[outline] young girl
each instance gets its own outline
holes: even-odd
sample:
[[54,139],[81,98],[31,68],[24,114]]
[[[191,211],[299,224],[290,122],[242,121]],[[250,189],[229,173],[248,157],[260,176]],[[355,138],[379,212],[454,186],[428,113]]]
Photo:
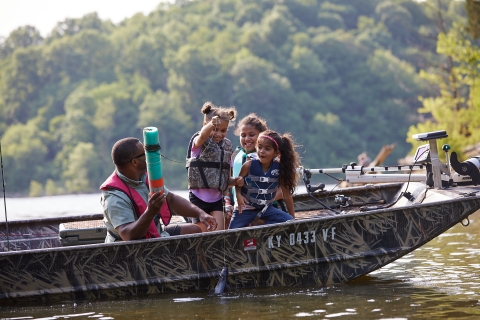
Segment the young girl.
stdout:
[[[221,230],[225,229],[224,215],[223,210],[223,195],[229,186],[239,185],[243,185],[243,179],[234,179],[230,177],[230,161],[233,151],[232,143],[226,137],[228,128],[232,123],[236,116],[236,110],[234,107],[228,108],[223,108],[217,107],[210,102],[206,102],[200,111],[204,114],[204,120],[202,129],[198,132],[194,134],[190,141],[187,154],[187,162],[186,166],[188,170],[189,198],[191,203],[196,205],[216,219],[218,225],[217,230]],[[207,231],[203,224],[194,219],[190,222],[196,223],[201,227],[203,232]]]
[[[252,158],[257,157],[256,148],[256,144],[259,134],[267,130],[267,125],[265,120],[254,113],[250,113],[239,122],[235,131],[234,134],[240,137],[240,143],[241,147],[237,147],[233,154],[231,163],[232,167],[232,177],[238,177],[242,166],[247,160]],[[236,202],[236,193],[235,188],[232,188],[232,199]]]
[[[281,136],[274,131],[268,130],[259,135],[256,146],[257,152],[257,158],[248,161],[242,166],[239,177],[245,177],[245,182],[242,187],[236,186],[236,194],[238,209],[234,211],[232,219],[229,227],[230,229],[248,226],[248,224],[254,222],[260,218],[267,224],[282,222],[293,219],[295,214],[292,195],[296,185],[296,169],[300,164],[298,153],[294,149],[294,144],[292,138],[288,133]],[[282,190],[289,214],[272,206],[276,193],[280,189]]]

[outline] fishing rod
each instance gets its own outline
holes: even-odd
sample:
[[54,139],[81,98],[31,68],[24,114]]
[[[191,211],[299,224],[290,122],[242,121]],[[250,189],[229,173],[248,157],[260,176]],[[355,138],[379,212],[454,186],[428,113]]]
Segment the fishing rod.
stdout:
[[10,251],[9,235],[8,222],[7,215],[6,202],[5,187],[5,183],[3,167],[3,159],[2,155],[1,140],[0,143],[0,163],[2,175],[2,183],[3,189],[4,205],[5,217],[6,227],[7,247],[7,251]]

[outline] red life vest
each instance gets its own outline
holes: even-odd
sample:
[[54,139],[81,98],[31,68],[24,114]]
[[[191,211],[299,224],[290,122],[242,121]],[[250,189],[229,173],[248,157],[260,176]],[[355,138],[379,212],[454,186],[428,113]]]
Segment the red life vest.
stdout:
[[[147,208],[147,204],[140,194],[134,189],[126,184],[114,171],[106,180],[100,187],[101,190],[106,190],[113,189],[121,191],[125,193],[132,203],[134,208],[138,218],[145,212]],[[166,225],[168,225],[171,219],[171,213],[169,209],[168,204],[164,203],[161,208],[159,212],[162,222]],[[156,238],[160,237],[157,227],[153,219],[150,225],[145,236],[147,238]],[[148,189],[148,176],[145,183]]]

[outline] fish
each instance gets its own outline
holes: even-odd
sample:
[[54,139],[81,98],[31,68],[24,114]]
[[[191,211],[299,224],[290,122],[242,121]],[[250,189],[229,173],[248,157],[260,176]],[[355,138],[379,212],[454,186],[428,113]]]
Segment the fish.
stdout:
[[230,287],[227,282],[228,278],[228,267],[226,266],[224,266],[220,274],[220,277],[213,291],[213,294],[219,295],[224,293],[225,290],[229,291],[230,289]]

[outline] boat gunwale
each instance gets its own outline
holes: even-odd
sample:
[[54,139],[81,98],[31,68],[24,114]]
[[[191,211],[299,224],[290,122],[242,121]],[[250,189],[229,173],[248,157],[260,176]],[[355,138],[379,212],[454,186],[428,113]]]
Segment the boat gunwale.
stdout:
[[[281,226],[307,224],[313,220],[317,221],[322,220],[328,221],[349,218],[362,217],[389,212],[393,214],[396,212],[434,206],[439,203],[446,204],[462,201],[465,197],[433,202],[424,204],[424,203],[413,204],[407,207],[405,206],[393,208],[392,207],[362,212],[346,213],[333,216],[317,216],[296,220],[292,220],[285,222],[273,224],[253,226],[235,229],[219,230],[206,233],[201,233],[181,235],[160,238],[150,239],[143,239],[105,243],[83,244],[85,245],[64,246],[47,248],[31,249],[12,251],[1,251],[0,255],[19,255],[33,253],[76,251],[87,250],[92,246],[99,247],[107,247],[124,246],[128,245],[135,246],[142,244],[146,244],[158,242],[179,240],[191,238],[214,237],[235,233],[247,233],[251,230],[256,231],[263,229],[274,229]],[[467,197],[470,199],[480,198],[480,195]]]

